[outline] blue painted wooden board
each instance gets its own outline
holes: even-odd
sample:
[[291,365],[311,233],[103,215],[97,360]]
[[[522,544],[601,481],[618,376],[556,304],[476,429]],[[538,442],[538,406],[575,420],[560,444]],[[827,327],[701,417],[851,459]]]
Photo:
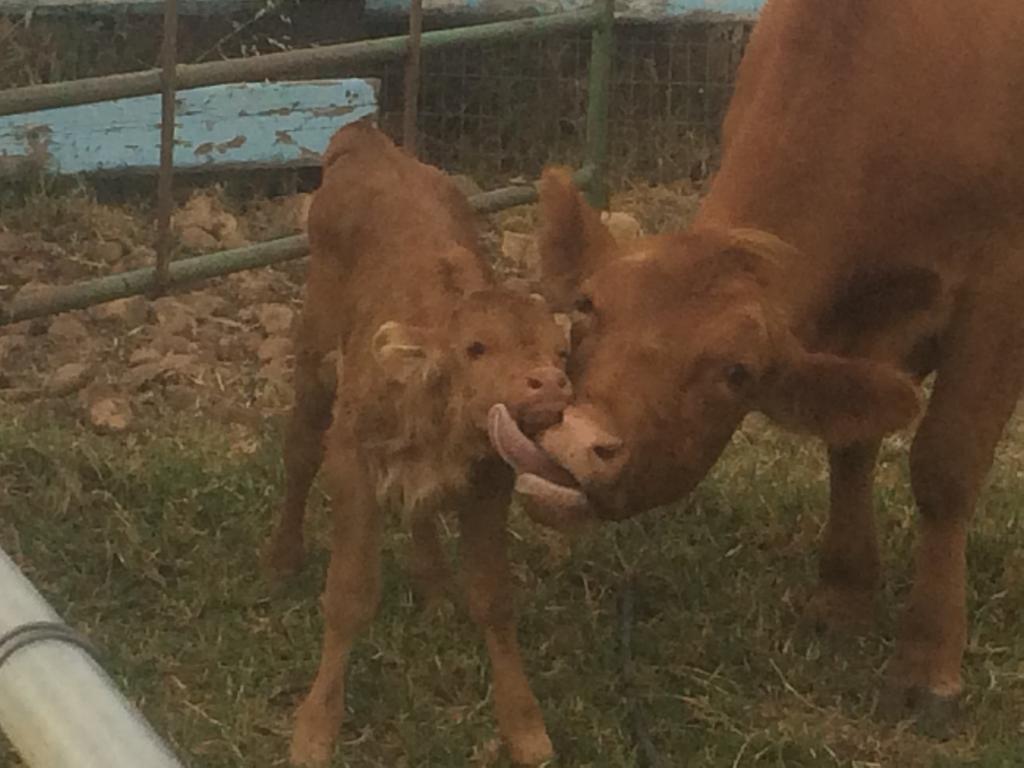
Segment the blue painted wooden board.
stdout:
[[[619,16],[635,18],[658,18],[704,13],[749,16],[757,15],[765,0],[617,0],[616,6]],[[528,15],[538,13],[549,13],[585,8],[591,4],[591,0],[424,0],[424,11],[454,14],[465,13],[484,16]],[[162,12],[163,0],[0,0],[0,13],[52,12],[107,13],[117,12],[156,13]],[[257,9],[265,5],[265,0],[178,0],[181,14],[220,14],[249,9]],[[371,13],[404,13],[409,9],[410,0],[366,0],[366,10]]]
[[[378,112],[375,82],[356,79],[222,85],[180,91],[177,98],[174,164],[179,170],[316,165],[334,132],[342,126]],[[159,167],[160,96],[154,95],[0,117],[0,176],[20,171],[27,164],[60,174],[103,172],[154,171]]]

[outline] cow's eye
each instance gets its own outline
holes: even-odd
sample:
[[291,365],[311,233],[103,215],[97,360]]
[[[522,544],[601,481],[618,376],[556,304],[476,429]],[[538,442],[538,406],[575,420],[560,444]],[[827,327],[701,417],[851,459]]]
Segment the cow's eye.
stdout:
[[575,304],[575,310],[581,313],[590,314],[594,312],[595,308],[592,299],[588,296],[582,296]]
[[729,365],[726,371],[726,379],[731,388],[737,390],[741,390],[745,388],[752,379],[752,375],[749,369],[746,365],[739,363]]
[[479,358],[486,353],[486,347],[481,341],[474,341],[466,347],[466,353],[469,358],[474,360]]

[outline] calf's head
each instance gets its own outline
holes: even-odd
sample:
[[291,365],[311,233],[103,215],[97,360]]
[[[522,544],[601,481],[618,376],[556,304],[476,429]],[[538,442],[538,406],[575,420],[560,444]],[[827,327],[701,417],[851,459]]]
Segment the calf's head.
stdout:
[[546,273],[545,293],[556,310],[572,311],[572,354],[568,370],[576,391],[576,403],[566,410],[562,422],[544,433],[539,443],[575,480],[567,484],[559,477],[520,470],[519,488],[535,505],[618,519],[678,499],[693,489],[714,463],[745,414],[758,409],[786,427],[815,434],[834,445],[873,439],[907,425],[917,413],[918,396],[911,380],[896,369],[873,362],[807,351],[793,333],[778,289],[777,266],[798,254],[768,233],[747,230],[703,231],[645,239],[620,249],[562,170],[547,170],[541,186],[541,260]]
[[391,322],[383,324],[373,337],[374,356],[390,380],[418,398],[444,404],[444,415],[449,431],[489,436],[496,449],[508,457],[518,456],[519,463],[534,467],[543,455],[529,438],[559,423],[573,393],[564,369],[568,351],[566,330],[556,322],[543,298],[499,287],[472,292],[459,300],[447,323],[428,329]]

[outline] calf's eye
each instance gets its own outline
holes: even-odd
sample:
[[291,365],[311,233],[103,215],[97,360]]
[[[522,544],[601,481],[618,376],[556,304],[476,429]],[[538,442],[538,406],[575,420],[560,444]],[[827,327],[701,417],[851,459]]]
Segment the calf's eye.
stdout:
[[486,347],[481,341],[474,341],[466,347],[466,353],[469,358],[474,360],[480,358],[486,351]]
[[740,390],[747,386],[752,378],[750,371],[745,365],[738,363],[729,366],[726,370],[726,379],[728,383],[733,389]]

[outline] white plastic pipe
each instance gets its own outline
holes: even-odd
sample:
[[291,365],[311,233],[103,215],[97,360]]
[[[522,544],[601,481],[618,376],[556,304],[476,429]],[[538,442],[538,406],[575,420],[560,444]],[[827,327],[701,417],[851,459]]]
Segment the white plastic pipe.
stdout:
[[[61,639],[43,639],[16,648],[0,666],[0,726],[29,768],[181,768],[181,764],[85,649]],[[36,622],[61,622],[59,617],[6,554],[0,548],[0,638],[5,638],[19,627]],[[0,655],[5,645],[0,639]]]

